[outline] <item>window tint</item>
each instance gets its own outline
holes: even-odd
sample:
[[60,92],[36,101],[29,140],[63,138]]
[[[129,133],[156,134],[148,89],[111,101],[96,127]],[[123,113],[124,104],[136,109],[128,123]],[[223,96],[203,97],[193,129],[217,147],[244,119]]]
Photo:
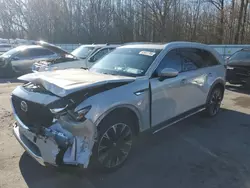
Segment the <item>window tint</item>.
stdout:
[[203,56],[202,56],[204,60],[205,65],[207,66],[211,66],[218,65],[219,64],[218,60],[214,57],[214,55],[207,51],[203,50]]
[[85,58],[92,54],[94,49],[96,48],[92,47],[80,46],[71,53],[72,54],[77,57],[81,58]]
[[94,61],[97,61],[98,60],[108,53],[109,53],[110,49],[106,48],[107,49],[103,49],[99,51],[95,54],[93,58],[94,58]]
[[51,55],[55,54],[53,52],[47,49],[39,49],[39,52],[38,53],[42,56]]
[[[192,48],[187,48],[183,49],[180,49],[182,57],[185,59],[184,64],[183,71],[196,70],[194,69],[201,68],[216,65],[218,64],[218,62],[216,58],[209,52],[205,50]],[[192,66],[191,64],[192,62]]]
[[203,60],[199,53],[200,53],[200,50],[198,49],[180,49],[180,53],[182,58],[183,58],[183,71],[188,71],[195,70],[199,68],[203,67]]
[[128,76],[140,76],[144,75],[161,50],[156,49],[136,48],[117,48],[102,58],[96,63],[91,67],[90,71],[102,73],[107,74],[121,75]]
[[232,55],[229,60],[231,61],[238,60],[246,60],[250,59],[250,50],[241,50],[243,51],[239,51]]
[[21,58],[26,58],[31,57],[28,50],[24,50],[20,52],[16,55],[16,57]]
[[182,71],[182,59],[180,55],[177,51],[178,50],[173,50],[168,53],[167,54],[162,60],[156,71],[158,73],[165,68],[171,68],[175,69],[180,72]]
[[27,50],[30,52],[28,52],[31,57],[45,56],[50,55],[54,55],[52,54],[54,53],[49,50],[41,48],[42,49],[31,49]]

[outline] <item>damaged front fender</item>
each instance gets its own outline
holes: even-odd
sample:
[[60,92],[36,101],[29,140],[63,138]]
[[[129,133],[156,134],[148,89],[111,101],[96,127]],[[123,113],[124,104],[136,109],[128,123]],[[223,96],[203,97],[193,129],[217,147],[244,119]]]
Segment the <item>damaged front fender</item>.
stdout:
[[97,132],[96,131],[96,127],[90,120],[86,119],[85,121],[81,122],[77,122],[71,119],[68,115],[64,115],[59,117],[58,122],[62,127],[62,128],[68,131],[73,135],[74,139],[72,146],[67,149],[64,155],[63,162],[66,164],[83,165],[86,169],[88,165],[92,154],[92,150],[94,145]]

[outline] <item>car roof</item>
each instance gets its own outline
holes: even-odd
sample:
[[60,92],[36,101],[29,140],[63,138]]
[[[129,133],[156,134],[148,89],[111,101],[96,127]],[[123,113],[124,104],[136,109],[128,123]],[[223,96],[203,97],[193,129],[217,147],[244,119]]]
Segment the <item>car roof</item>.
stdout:
[[120,45],[105,45],[107,46],[103,46],[102,49],[107,48],[116,48],[122,46]]
[[105,44],[85,44],[78,47],[95,47],[93,48],[103,47],[107,45]]
[[38,48],[44,48],[42,46],[36,45],[19,45],[21,46],[17,46],[16,48],[24,50],[25,49]]
[[132,44],[133,43],[129,44],[126,44],[120,47],[121,48],[135,48],[150,49],[163,49],[165,48],[165,44],[161,44],[147,43],[140,44],[136,43]]
[[168,47],[183,47],[181,46],[189,47],[206,48],[211,48],[208,45],[200,43],[193,42],[179,41],[175,41],[177,42],[161,43],[156,43],[142,42],[128,43],[121,47],[119,48],[137,48],[160,49],[164,49]]
[[54,45],[50,45],[49,43],[46,43],[39,45],[39,42],[38,45],[22,45],[15,47],[21,50],[30,49],[36,49],[43,48],[53,51],[54,53],[61,54],[71,54],[67,52],[59,47]]

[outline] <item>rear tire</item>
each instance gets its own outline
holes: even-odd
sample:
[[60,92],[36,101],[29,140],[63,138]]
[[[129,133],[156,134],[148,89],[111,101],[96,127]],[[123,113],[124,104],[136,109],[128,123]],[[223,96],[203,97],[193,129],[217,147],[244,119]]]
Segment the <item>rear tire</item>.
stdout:
[[219,87],[215,87],[210,94],[208,98],[206,106],[205,115],[209,117],[213,117],[215,116],[219,113],[221,104],[223,97],[223,90]]
[[126,118],[121,114],[116,114],[116,116],[112,115],[103,120],[99,125],[100,130],[99,131],[98,141],[95,145],[93,151],[93,161],[94,167],[102,170],[106,172],[112,172],[123,166],[125,162],[128,158],[131,152],[134,139],[134,130],[133,123],[128,117]]

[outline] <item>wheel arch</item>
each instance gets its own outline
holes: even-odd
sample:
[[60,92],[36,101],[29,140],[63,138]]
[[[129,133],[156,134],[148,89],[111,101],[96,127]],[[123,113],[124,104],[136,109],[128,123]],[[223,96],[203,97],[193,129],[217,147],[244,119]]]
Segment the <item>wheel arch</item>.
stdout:
[[141,118],[139,111],[132,105],[120,105],[111,108],[105,112],[97,119],[95,123],[97,127],[97,131],[99,129],[98,127],[103,120],[107,118],[116,114],[117,113],[127,113],[132,119],[134,123],[133,123],[135,134],[137,135],[139,134],[142,121]]
[[212,91],[216,88],[221,88],[223,93],[221,94],[223,94],[222,97],[224,97],[225,85],[225,81],[221,79],[217,80],[212,84],[212,86],[210,87],[209,94],[208,92],[206,103],[207,103],[209,99],[209,95],[210,96]]

